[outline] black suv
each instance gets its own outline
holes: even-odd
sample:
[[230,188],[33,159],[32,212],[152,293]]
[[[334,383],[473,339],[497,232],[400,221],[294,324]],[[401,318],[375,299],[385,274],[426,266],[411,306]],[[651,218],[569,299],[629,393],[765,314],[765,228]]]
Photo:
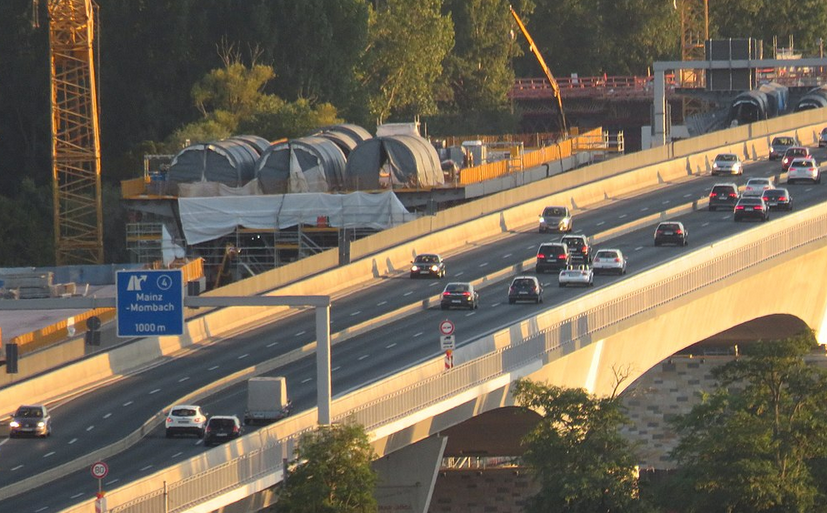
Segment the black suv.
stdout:
[[759,219],[763,222],[769,220],[769,209],[762,197],[747,197],[741,199],[735,207],[734,212],[734,221],[737,222],[749,218]]
[[536,267],[535,269],[537,273],[542,273],[548,270],[555,270],[564,269],[571,264],[572,256],[566,243],[544,243],[539,246],[536,257]]
[[591,264],[592,258],[592,247],[588,239],[585,235],[568,235],[561,238],[560,242],[567,245],[571,254],[572,261],[575,262],[587,264]]
[[654,246],[659,246],[665,243],[673,243],[682,246],[688,245],[688,232],[681,222],[661,222],[657,227],[654,236]]
[[733,183],[721,183],[713,186],[709,196],[709,203],[708,207],[709,211],[714,211],[719,207],[724,207],[732,209],[738,201],[740,197],[738,186]]

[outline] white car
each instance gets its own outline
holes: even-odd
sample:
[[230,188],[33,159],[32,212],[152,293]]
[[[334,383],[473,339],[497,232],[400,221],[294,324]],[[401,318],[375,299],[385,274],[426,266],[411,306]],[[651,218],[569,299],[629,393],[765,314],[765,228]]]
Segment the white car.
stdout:
[[601,249],[596,252],[593,261],[592,266],[594,274],[607,273],[615,273],[621,275],[626,273],[627,260],[620,249]]
[[793,159],[787,172],[787,184],[793,184],[801,180],[810,181],[817,184],[821,182],[820,171],[817,161],[813,158],[803,158],[799,159]]
[[743,174],[743,170],[742,163],[738,155],[730,153],[725,153],[721,154],[718,154],[715,158],[712,165],[712,175],[721,174],[739,175]]
[[746,184],[742,196],[762,196],[764,191],[770,189],[775,188],[772,178],[750,178]]
[[178,433],[189,433],[194,434],[200,438],[204,437],[207,420],[207,416],[202,410],[200,406],[192,405],[175,405],[170,410],[165,422],[166,432],[166,437],[169,438]]
[[566,287],[569,285],[580,285],[589,287],[593,286],[593,279],[594,273],[592,268],[586,265],[582,265],[575,267],[571,267],[561,270],[559,274],[558,281],[559,287]]

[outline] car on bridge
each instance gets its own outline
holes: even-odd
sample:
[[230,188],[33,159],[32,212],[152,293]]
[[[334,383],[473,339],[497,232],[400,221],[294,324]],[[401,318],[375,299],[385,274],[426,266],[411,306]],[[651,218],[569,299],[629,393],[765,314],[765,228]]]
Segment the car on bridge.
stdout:
[[208,446],[225,441],[237,438],[242,435],[243,429],[240,419],[235,415],[215,415],[210,417],[205,426],[204,439],[204,445]]
[[740,192],[737,184],[733,183],[720,183],[713,186],[709,195],[708,210],[713,211],[720,207],[732,209],[735,205],[740,197]]
[[802,181],[808,181],[817,184],[821,183],[820,169],[817,161],[813,158],[796,158],[791,163],[787,171],[787,184],[793,184]]
[[688,245],[688,239],[689,235],[687,230],[681,222],[671,221],[669,222],[660,222],[656,228],[654,235],[654,246],[660,246],[666,243],[672,243],[680,246],[684,246]]
[[784,188],[775,188],[764,191],[763,198],[765,202],[770,210],[784,210],[789,211],[793,210],[793,199],[788,189]]
[[808,148],[800,146],[789,147],[785,153],[782,159],[782,172],[786,172],[794,159],[801,158],[811,158],[812,156]]
[[167,416],[165,423],[166,433],[166,437],[170,438],[179,433],[184,433],[195,434],[199,439],[204,437],[207,420],[207,414],[203,412],[200,406],[183,404],[173,406]]
[[531,301],[539,304],[543,302],[543,287],[539,280],[534,276],[516,276],[512,281],[508,290],[508,298],[509,304],[513,304],[519,301]]
[[827,146],[827,127],[824,127],[820,133],[819,137],[818,146],[820,147]]
[[731,153],[724,153],[716,155],[712,165],[712,175],[722,174],[739,175],[743,175],[743,165],[738,155]]
[[461,307],[473,310],[479,308],[479,294],[473,284],[468,282],[452,282],[447,284],[442,293],[440,303],[441,309],[446,310],[452,307]]
[[752,196],[757,197],[761,197],[765,190],[775,188],[772,178],[750,178],[746,184],[741,197],[747,197]]
[[50,413],[45,405],[21,405],[15,412],[9,425],[9,438],[14,438],[23,435],[30,435],[42,437],[47,437],[52,435],[52,425]]
[[793,137],[785,136],[774,137],[770,145],[769,160],[778,160],[782,158],[788,148],[799,145],[798,141]]
[[763,199],[763,197],[743,197],[734,208],[734,221],[738,222],[744,219],[758,219],[765,223],[769,218],[769,208]]
[[567,206],[546,206],[539,218],[539,233],[543,233],[551,231],[567,232],[571,232],[573,225],[573,221],[571,213]]
[[567,235],[562,237],[559,242],[566,244],[571,252],[571,257],[572,263],[576,263],[591,264],[592,258],[592,247],[587,236],[583,235]]
[[600,249],[594,255],[592,267],[594,274],[611,273],[621,275],[626,274],[627,260],[623,253],[620,249]]
[[565,268],[571,264],[572,256],[567,244],[558,242],[559,243],[544,243],[539,246],[536,257],[535,271],[542,274],[548,270],[557,270]]
[[447,271],[445,262],[439,254],[421,254],[416,256],[412,263],[410,270],[410,278],[416,278],[422,276],[441,278],[445,277]]
[[571,285],[580,285],[588,287],[592,287],[594,284],[593,280],[594,272],[590,266],[586,265],[582,265],[578,266],[570,266],[569,268],[561,270],[558,277],[558,286],[562,288]]

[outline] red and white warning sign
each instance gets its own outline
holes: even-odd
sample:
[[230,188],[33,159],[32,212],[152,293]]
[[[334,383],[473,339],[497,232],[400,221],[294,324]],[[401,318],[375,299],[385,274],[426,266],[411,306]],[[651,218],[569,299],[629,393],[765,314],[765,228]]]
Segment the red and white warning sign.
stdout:
[[455,327],[454,323],[446,318],[445,320],[441,321],[439,327],[440,334],[444,336],[452,335],[454,333]]

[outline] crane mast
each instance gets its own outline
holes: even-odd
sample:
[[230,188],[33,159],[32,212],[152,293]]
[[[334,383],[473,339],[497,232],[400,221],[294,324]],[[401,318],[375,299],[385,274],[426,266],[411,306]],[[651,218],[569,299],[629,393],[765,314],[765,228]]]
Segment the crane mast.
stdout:
[[93,49],[95,14],[93,0],[48,0],[50,54],[51,58],[51,89],[54,237],[57,265],[90,263],[103,264],[103,244],[100,145],[96,78],[94,68]]
[[559,118],[560,128],[564,133],[568,131],[566,119],[563,108],[561,94],[558,84],[533,40],[527,29],[513,7],[509,6],[511,14],[529,44],[530,51],[532,52],[539,63],[552,89],[553,95],[556,100]]

